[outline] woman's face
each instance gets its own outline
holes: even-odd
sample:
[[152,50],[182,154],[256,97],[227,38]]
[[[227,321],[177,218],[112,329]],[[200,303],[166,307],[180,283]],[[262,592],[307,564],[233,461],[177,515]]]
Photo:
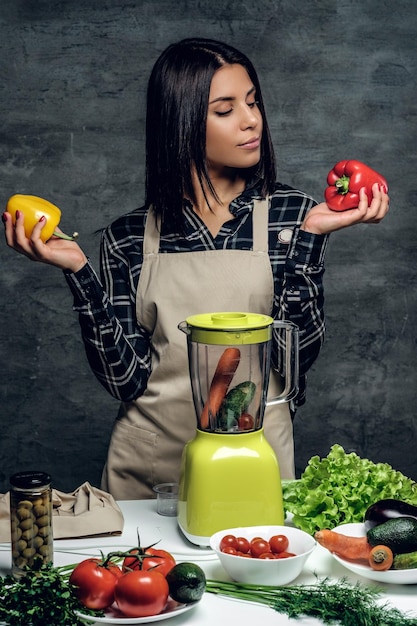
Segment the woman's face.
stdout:
[[259,162],[261,154],[260,150],[263,124],[262,116],[257,104],[255,88],[245,68],[237,64],[223,66],[218,69],[213,76],[210,90],[206,130],[206,155],[210,174],[220,174],[229,168],[251,168]]

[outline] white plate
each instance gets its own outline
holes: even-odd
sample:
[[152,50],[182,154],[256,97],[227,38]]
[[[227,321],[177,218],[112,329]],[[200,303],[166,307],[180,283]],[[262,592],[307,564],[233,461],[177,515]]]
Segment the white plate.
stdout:
[[145,617],[138,617],[134,618],[128,617],[124,617],[118,612],[111,609],[107,609],[104,617],[96,617],[89,615],[87,615],[77,611],[77,615],[82,618],[90,621],[93,623],[133,625],[145,624],[165,620],[183,613],[197,606],[198,602],[187,604],[179,604],[169,601],[167,607],[163,612],[156,615]]
[[[373,570],[370,566],[362,565],[345,560],[332,553],[336,561],[344,567],[357,575],[361,576],[374,581],[393,584],[417,584],[417,568],[402,570],[395,570],[379,571]],[[340,525],[332,530],[348,536],[354,536],[358,537],[366,535],[365,527],[363,523],[352,523]]]

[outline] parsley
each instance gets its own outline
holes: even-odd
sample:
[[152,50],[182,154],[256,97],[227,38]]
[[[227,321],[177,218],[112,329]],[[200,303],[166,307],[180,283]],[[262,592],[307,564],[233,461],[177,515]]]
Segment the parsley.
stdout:
[[[8,625],[15,626],[80,626],[89,623],[76,615],[75,611],[80,610],[80,605],[73,592],[73,587],[69,582],[67,576],[63,575],[64,568],[55,567],[51,564],[44,564],[40,561],[20,579],[16,580],[10,575],[0,579],[0,621]],[[82,613],[100,617],[104,613],[97,611],[91,611],[83,607]]]

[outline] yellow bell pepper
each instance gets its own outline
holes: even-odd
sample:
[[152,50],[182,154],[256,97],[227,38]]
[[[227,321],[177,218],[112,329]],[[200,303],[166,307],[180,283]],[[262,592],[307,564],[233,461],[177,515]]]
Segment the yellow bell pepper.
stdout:
[[14,224],[16,220],[16,211],[20,211],[24,216],[24,225],[25,235],[29,238],[35,225],[37,224],[43,215],[46,219],[46,223],[41,233],[41,239],[45,242],[53,236],[59,237],[68,240],[73,240],[77,237],[77,232],[70,236],[55,230],[59,223],[61,218],[61,210],[56,206],[47,200],[40,197],[31,195],[15,194],[8,199],[6,211],[11,214]]

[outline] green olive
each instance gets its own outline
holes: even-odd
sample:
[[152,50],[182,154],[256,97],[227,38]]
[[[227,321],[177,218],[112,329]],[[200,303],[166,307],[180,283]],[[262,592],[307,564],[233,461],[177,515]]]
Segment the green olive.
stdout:
[[53,546],[43,545],[39,547],[38,552],[38,553],[44,557],[47,557],[52,558],[52,552],[53,554],[52,547]]
[[16,527],[12,527],[11,534],[12,542],[14,543],[18,541],[21,537],[22,535],[22,529],[18,526],[14,526]]
[[36,523],[38,527],[43,527],[49,525],[49,517],[48,515],[44,515],[38,518],[37,517]]
[[20,552],[19,553],[23,552],[26,548],[28,544],[24,539],[20,539],[17,543],[16,545],[16,549]]
[[16,515],[19,520],[21,521],[27,519],[33,519],[32,509],[30,509],[25,506],[20,506],[20,504],[16,511]]
[[34,524],[28,529],[23,531],[22,536],[23,540],[30,541],[31,539],[39,534],[39,530],[36,524]]
[[31,545],[36,549],[38,549],[45,544],[43,538],[38,535],[35,537],[34,537],[31,543]]
[[23,551],[22,555],[25,559],[29,559],[30,558],[36,554],[36,550],[30,546]]
[[44,506],[47,499],[46,497],[42,497],[40,496],[33,499],[32,502],[33,507],[40,506]]
[[33,525],[34,524],[34,520],[32,518],[28,518],[23,520],[20,522],[20,529],[23,531],[29,530]]
[[44,539],[48,537],[51,533],[50,528],[47,526],[43,526],[38,529],[38,533],[37,534]]
[[48,507],[42,504],[37,504],[39,505],[34,506],[34,513],[37,519],[48,514]]
[[26,508],[31,510],[33,508],[33,504],[32,501],[28,500],[20,500],[18,503],[18,507],[21,507]]
[[24,557],[18,557],[15,561],[14,563],[17,568],[23,569],[27,566],[28,562]]

